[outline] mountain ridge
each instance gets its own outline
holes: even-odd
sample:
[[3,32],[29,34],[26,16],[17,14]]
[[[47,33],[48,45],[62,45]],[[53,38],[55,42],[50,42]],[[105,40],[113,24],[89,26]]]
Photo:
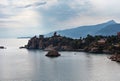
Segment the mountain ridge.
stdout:
[[[117,25],[115,24],[119,24],[118,23],[117,23],[113,20],[111,20],[103,23],[102,23],[94,25],[81,26],[74,28],[69,29],[61,30],[56,31],[57,33],[63,36],[68,36],[66,37],[74,38],[85,37],[89,34],[94,36],[95,35],[102,35],[102,32],[104,30],[106,30],[107,33],[107,30],[111,30],[107,27],[110,27],[110,29],[112,25],[113,27]],[[47,34],[44,36],[48,36],[46,37],[52,36],[54,32],[52,32]],[[116,29],[118,29],[116,30],[120,29],[120,26],[118,25]],[[111,31],[111,36],[113,34],[114,36],[115,32],[114,35]],[[107,35],[108,34],[103,34],[103,35]],[[105,31],[103,32],[105,33]]]

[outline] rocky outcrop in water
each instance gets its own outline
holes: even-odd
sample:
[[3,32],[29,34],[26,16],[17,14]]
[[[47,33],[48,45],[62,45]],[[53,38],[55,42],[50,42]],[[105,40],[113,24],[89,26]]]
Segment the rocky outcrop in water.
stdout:
[[72,46],[70,45],[72,44],[70,44],[73,39],[69,38],[63,37],[59,35],[54,34],[54,36],[48,38],[44,38],[44,36],[40,36],[38,39],[36,36],[32,38],[28,41],[28,43],[25,47],[28,49],[35,49],[50,50],[52,49],[62,51],[64,50],[65,51],[69,51],[73,50]]
[[119,44],[115,44],[113,47],[115,54],[114,54],[109,58],[113,61],[120,62],[120,45]]
[[120,54],[115,54],[111,56],[110,59],[113,61],[120,62]]
[[120,50],[120,36],[93,36],[89,35],[85,38],[75,39],[70,38],[58,35],[57,35],[56,31],[52,37],[46,37],[45,39],[43,35],[38,36],[40,37],[35,36],[29,40],[27,46],[26,44],[25,48],[30,49],[38,49],[50,51],[48,50],[66,51],[81,51],[93,53],[106,53],[113,54],[118,53],[118,54],[120,53],[119,48]]
[[31,40],[29,40],[27,45],[26,46],[27,49],[38,49],[39,41],[39,40],[35,35],[32,39],[31,37]]
[[50,50],[46,55],[46,56],[51,57],[57,57],[61,55],[57,52],[59,51],[54,50]]
[[[43,35],[38,36],[40,37],[35,36],[29,40],[27,45],[25,45],[25,48],[30,49],[38,49],[45,50],[49,51],[47,55],[45,56],[57,57],[55,56],[60,56],[60,54],[56,51],[79,51],[86,52],[95,53],[99,53],[114,54],[109,58],[114,61],[120,62],[120,36],[119,34],[115,36],[93,36],[89,35],[85,38],[75,39],[70,38],[58,35],[57,35],[56,31],[52,37],[46,37],[45,39]],[[24,48],[23,46],[22,48]]]
[[0,49],[7,49],[3,46],[0,46]]

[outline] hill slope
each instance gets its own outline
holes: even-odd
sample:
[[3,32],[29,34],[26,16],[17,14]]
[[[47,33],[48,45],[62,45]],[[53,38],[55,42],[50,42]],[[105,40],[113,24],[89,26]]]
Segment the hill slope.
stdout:
[[[94,25],[86,26],[82,26],[75,28],[63,30],[58,31],[60,30],[56,31],[56,32],[61,35],[64,36],[70,37],[73,38],[85,37],[89,34],[94,36],[95,35],[115,35],[116,33],[116,32],[120,31],[120,25],[118,24],[113,20],[109,21],[105,23]],[[54,32],[52,32],[46,35],[47,36],[52,36]]]
[[95,33],[98,35],[102,35],[106,36],[115,35],[118,33],[116,32],[120,32],[120,24],[112,24],[114,25],[110,25],[102,29]]

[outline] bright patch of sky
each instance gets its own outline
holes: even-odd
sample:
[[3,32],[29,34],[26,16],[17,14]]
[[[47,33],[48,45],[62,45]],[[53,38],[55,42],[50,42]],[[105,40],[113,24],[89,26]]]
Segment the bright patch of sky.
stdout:
[[120,0],[1,0],[0,3],[0,37],[13,37],[28,36],[32,36],[36,34],[44,34],[48,33],[52,31],[66,29],[76,27],[83,25],[87,25],[101,23],[110,20],[114,20],[118,22],[120,21],[120,20],[119,16],[120,12],[119,8]]

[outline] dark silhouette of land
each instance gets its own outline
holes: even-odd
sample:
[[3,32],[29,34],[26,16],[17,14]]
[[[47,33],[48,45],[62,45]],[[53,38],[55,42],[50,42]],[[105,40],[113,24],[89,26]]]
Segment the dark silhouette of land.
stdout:
[[29,49],[33,49],[48,50],[66,51],[81,51],[93,53],[98,53],[113,54],[118,54],[116,55],[120,54],[120,33],[116,34],[118,35],[108,36],[95,36],[87,35],[87,37],[85,38],[81,38],[81,37],[78,39],[74,39],[58,35],[57,35],[56,31],[52,37],[46,37],[45,39],[43,35],[38,36],[40,37],[35,36],[29,40],[27,45],[25,45],[25,48]]

